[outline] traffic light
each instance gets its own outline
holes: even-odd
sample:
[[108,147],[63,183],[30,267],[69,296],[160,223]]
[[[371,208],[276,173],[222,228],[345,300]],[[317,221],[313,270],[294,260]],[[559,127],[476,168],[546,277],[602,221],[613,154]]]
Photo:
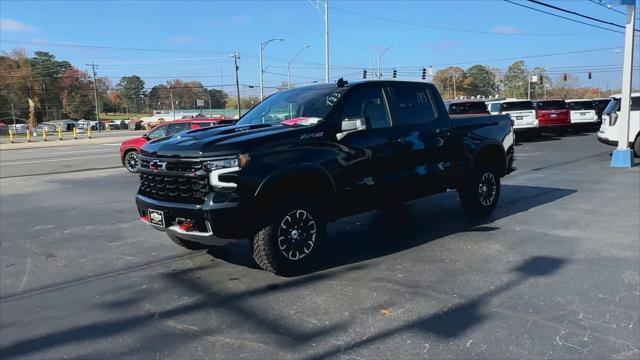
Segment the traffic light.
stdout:
[[426,75],[427,69],[423,67],[422,70],[422,80],[426,80]]
[[588,73],[588,79],[592,79],[592,73],[590,70]]
[[392,78],[396,79],[397,77],[397,71],[395,68],[393,69]]
[[365,69],[363,69],[363,79],[367,79],[367,70]]
[[563,75],[563,81],[567,81],[568,77],[568,76],[565,72]]

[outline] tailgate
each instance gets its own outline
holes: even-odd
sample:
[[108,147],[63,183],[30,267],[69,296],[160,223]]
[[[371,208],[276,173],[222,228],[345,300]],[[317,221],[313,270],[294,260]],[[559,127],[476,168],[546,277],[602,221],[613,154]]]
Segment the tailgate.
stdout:
[[526,126],[534,126],[536,118],[534,110],[524,110],[522,111],[516,111],[506,112],[511,118],[514,122],[514,127],[516,128]]

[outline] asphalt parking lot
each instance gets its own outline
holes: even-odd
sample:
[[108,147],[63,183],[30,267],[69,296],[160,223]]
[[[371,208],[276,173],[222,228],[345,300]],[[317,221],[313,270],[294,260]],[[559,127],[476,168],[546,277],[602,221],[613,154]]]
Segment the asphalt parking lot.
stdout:
[[[282,278],[258,269],[251,258],[247,241],[205,252],[189,252],[174,245],[166,236],[138,222],[134,199],[138,179],[117,165],[117,146],[101,145],[81,146],[51,149],[0,151],[0,355],[4,358],[51,358],[74,357],[107,358],[284,358],[307,359],[332,358],[638,358],[640,354],[640,168],[610,169],[609,147],[598,143],[594,134],[574,134],[564,138],[548,137],[522,143],[516,149],[518,171],[503,179],[502,196],[497,210],[488,220],[472,222],[464,219],[455,191],[419,200],[386,212],[371,212],[341,220],[329,226],[330,250],[325,267],[302,277]],[[60,172],[42,167],[55,163],[69,166]]]

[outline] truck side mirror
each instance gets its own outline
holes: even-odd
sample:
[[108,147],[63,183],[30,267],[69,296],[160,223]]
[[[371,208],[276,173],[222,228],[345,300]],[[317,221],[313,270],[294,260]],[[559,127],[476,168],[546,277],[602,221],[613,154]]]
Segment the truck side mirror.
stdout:
[[148,134],[146,133],[142,135],[142,139],[143,138],[146,140],[150,140],[150,138]]
[[359,130],[364,130],[370,128],[369,118],[365,116],[366,117],[354,117],[346,118],[342,121],[341,126],[341,132],[347,132]]

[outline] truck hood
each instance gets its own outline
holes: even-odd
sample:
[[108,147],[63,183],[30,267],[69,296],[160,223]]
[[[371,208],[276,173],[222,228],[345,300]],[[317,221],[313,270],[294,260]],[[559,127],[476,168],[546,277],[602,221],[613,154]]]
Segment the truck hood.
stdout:
[[315,126],[301,127],[277,125],[261,124],[257,125],[226,125],[203,128],[184,132],[171,136],[152,141],[144,145],[141,152],[142,156],[159,157],[183,157],[187,158],[198,157],[222,156],[248,152],[268,143],[273,147],[273,142],[286,142],[294,140],[298,141],[303,134],[314,131]]

